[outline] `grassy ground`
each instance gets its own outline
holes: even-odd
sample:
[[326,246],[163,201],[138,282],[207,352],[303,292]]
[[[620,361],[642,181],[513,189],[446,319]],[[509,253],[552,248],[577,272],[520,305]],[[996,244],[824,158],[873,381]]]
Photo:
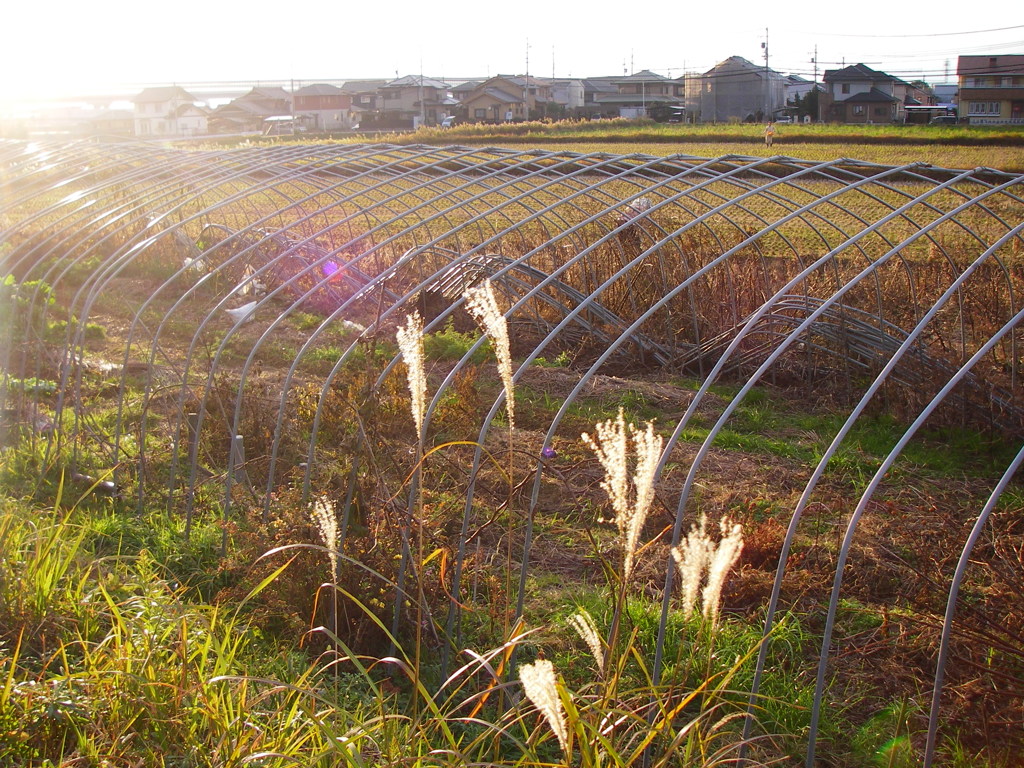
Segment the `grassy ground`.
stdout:
[[[183,539],[183,518],[156,503],[137,511],[134,498],[101,498],[60,473],[60,457],[50,457],[49,485],[25,484],[44,460],[27,444],[3,452],[4,494],[0,532],[6,544],[0,583],[4,687],[0,688],[0,756],[11,765],[145,764],[203,766],[259,763],[267,765],[403,762],[442,749],[450,759],[528,765],[559,759],[558,738],[523,702],[484,703],[488,676],[472,664],[440,700],[436,642],[403,632],[397,662],[377,662],[387,651],[389,588],[360,569],[394,577],[395,519],[388,500],[402,495],[413,438],[400,376],[395,376],[369,430],[381,456],[344,549],[347,559],[335,573],[326,548],[338,535],[317,525],[288,486],[280,487],[269,521],[239,495],[224,558],[216,495],[202,496],[190,539]],[[571,749],[581,759],[604,743],[599,724],[611,716],[625,719],[609,759],[629,765],[646,740],[648,716],[664,726],[653,745],[673,765],[713,764],[716,749],[735,754],[742,692],[749,683],[762,614],[788,514],[809,465],[820,455],[840,421],[824,403],[814,406],[803,388],[761,388],[748,399],[714,450],[700,481],[699,511],[714,520],[727,516],[741,524],[746,545],[723,594],[724,618],[715,625],[674,612],[669,631],[667,677],[656,687],[646,677],[653,652],[672,498],[714,414],[736,391],[723,385],[676,449],[644,527],[636,570],[620,584],[622,547],[608,507],[594,454],[576,440],[558,439],[537,524],[522,627],[508,622],[522,529],[501,507],[509,483],[495,467],[478,478],[477,498],[491,521],[470,532],[488,559],[469,561],[462,647],[482,652],[511,643],[488,657],[493,667],[542,655],[554,662],[573,734]],[[906,693],[926,671],[938,596],[927,585],[944,580],[963,530],[1011,446],[969,431],[928,434],[914,445],[858,540],[836,640],[842,652],[831,679],[820,747],[830,764],[853,766],[888,757],[902,765],[922,735],[919,704]],[[865,420],[842,453],[790,556],[792,561],[756,732],[770,738],[750,745],[758,759],[798,760],[810,702],[812,660],[841,521],[901,428],[886,416]],[[428,623],[443,628],[445,541],[457,515],[468,452],[452,445],[426,461],[421,507],[426,535],[422,588],[439,613]],[[569,415],[565,433],[588,431],[620,409],[665,421],[691,396],[695,383],[679,379],[599,377]],[[532,445],[577,377],[561,363],[532,371],[518,386],[516,442]],[[485,359],[431,428],[440,437],[463,440],[500,383]],[[1012,575],[994,564],[970,583],[983,610],[963,625],[963,642],[997,632],[998,610],[980,595],[1013,593]],[[973,725],[942,745],[950,765],[1001,764],[1000,749],[992,742],[981,754]],[[430,388],[475,337],[426,342]],[[604,673],[569,621],[582,607],[593,617],[612,667]],[[969,675],[952,683],[957,711],[971,722],[988,716],[969,701]],[[84,392],[96,418],[115,405],[101,376]],[[93,335],[90,355],[111,356],[123,341],[115,333]],[[1021,509],[1010,502],[993,524],[993,537],[1012,532]],[[350,440],[340,423],[330,431],[341,462]],[[530,457],[514,460],[513,487],[530,477]],[[618,643],[608,640],[620,605],[623,627]],[[649,697],[679,705],[647,714]],[[346,618],[337,638],[331,604]],[[348,661],[333,667],[338,639]],[[161,442],[151,443],[153,462],[160,462]],[[490,448],[502,463],[502,439]]]

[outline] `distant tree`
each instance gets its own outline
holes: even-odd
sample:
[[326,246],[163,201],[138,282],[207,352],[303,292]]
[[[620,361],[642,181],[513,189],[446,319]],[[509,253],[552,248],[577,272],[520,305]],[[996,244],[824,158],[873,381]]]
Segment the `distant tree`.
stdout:
[[656,122],[665,123],[673,116],[673,111],[669,104],[662,102],[655,102],[647,107],[647,116]]
[[799,112],[800,117],[808,116],[813,120],[819,119],[818,110],[820,91],[816,88],[806,94],[806,96],[801,100]]

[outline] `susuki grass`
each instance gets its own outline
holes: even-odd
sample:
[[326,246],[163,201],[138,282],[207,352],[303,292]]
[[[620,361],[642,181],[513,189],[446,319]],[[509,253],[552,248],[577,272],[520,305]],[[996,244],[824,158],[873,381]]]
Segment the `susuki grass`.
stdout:
[[[704,618],[709,619],[714,627],[718,619],[722,588],[728,571],[735,565],[742,549],[742,530],[738,524],[732,524],[727,517],[723,517],[720,524],[722,536],[716,545],[706,532],[707,520],[703,514],[698,523],[692,527],[683,544],[672,549],[671,553],[679,571],[681,588],[684,596],[682,609],[685,617],[692,613],[700,593]],[[703,580],[705,585],[702,592],[700,587]]]

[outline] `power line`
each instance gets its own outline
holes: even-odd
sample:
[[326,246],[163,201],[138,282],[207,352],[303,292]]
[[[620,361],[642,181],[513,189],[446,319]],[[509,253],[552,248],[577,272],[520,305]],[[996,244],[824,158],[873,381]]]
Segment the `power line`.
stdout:
[[854,34],[827,32],[801,32],[800,34],[818,35],[836,37],[892,38],[915,38],[938,37],[978,34],[997,32],[1020,29],[1024,29],[1024,25],[1016,25],[1007,27],[978,30],[937,33],[909,34],[888,35],[870,34]]

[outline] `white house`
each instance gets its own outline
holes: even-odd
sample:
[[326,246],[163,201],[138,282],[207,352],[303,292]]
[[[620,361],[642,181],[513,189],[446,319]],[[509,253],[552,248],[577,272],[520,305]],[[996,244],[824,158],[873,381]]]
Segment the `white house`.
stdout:
[[179,86],[146,88],[133,99],[134,109],[134,128],[136,137],[175,137],[201,135],[207,134],[207,113],[194,96]]

